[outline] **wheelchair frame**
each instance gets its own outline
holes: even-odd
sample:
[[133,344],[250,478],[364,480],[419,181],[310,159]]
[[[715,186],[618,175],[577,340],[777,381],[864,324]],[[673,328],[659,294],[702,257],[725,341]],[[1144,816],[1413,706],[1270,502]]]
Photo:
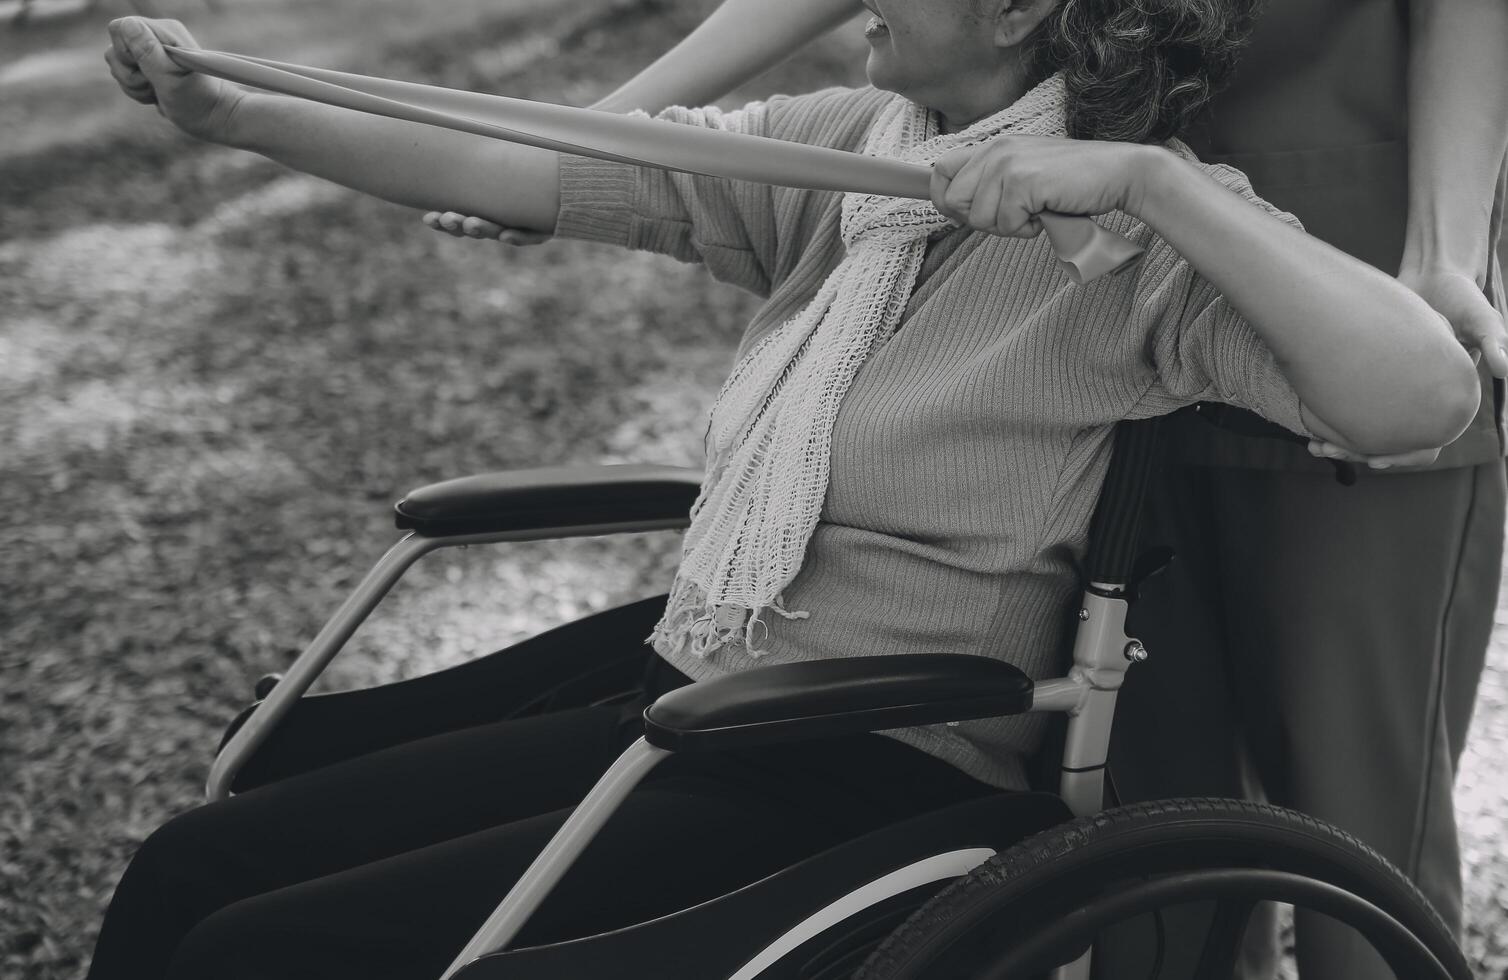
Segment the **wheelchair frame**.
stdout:
[[[227,797],[237,774],[400,577],[419,557],[444,547],[683,528],[700,482],[700,471],[681,467],[632,466],[545,469],[454,480],[415,491],[398,504],[399,526],[415,528],[388,550],[225,744],[212,765],[206,791],[210,801]],[[1117,694],[1131,665],[1148,658],[1144,646],[1126,633],[1126,616],[1137,582],[1155,568],[1137,552],[1142,504],[1153,463],[1159,422],[1151,420],[1118,424],[1111,464],[1092,523],[1071,666],[1066,676],[1030,684],[1028,711],[1066,713],[1068,722],[1059,775],[1059,795],[1076,818],[1098,813],[1104,808],[1107,756]],[[442,975],[450,980],[481,958],[503,951],[622,801],[671,749],[652,744],[647,735],[636,740],[604,774]],[[991,848],[972,847],[933,855],[863,884],[800,921],[727,979],[752,980],[790,951],[846,916],[926,884],[964,875],[997,853]],[[1092,947],[1075,960],[1052,969],[1051,980],[1090,980]],[[600,520],[603,490],[629,488],[636,499],[618,507],[613,520]],[[499,502],[512,507],[507,517],[497,510]],[[658,702],[645,711],[647,725]]]

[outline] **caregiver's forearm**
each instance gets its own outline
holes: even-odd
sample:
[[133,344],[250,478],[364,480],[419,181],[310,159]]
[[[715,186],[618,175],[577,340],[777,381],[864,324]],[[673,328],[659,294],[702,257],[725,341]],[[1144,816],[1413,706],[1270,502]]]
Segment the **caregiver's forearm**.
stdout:
[[1410,50],[1408,85],[1409,135],[1409,196],[1404,268],[1443,267],[1472,277],[1482,286],[1487,273],[1490,218],[1494,191],[1508,146],[1508,0],[1409,0]]
[[399,204],[422,209],[458,209],[508,226],[553,231],[559,211],[558,155],[549,151],[276,95],[246,93],[230,116],[219,142],[257,152],[287,166]]
[[1364,454],[1396,453],[1444,445],[1464,430],[1475,412],[1479,388],[1472,362],[1443,319],[1418,296],[1386,274],[1281,221],[1215,182],[1194,166],[1161,149],[1148,148],[1135,212],[1207,278],[1264,339],[1298,394],[1318,434]]
[[655,113],[671,105],[699,106],[711,103],[744,82],[783,60],[819,35],[863,10],[858,0],[726,0],[686,38],[620,88],[593,107],[617,113],[640,109]]

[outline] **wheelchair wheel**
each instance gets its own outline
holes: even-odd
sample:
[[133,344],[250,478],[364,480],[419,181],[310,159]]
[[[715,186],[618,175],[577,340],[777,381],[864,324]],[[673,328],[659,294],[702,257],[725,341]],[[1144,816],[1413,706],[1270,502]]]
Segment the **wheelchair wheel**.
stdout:
[[854,980],[1025,980],[1077,959],[1106,927],[1195,901],[1213,903],[1214,912],[1193,975],[1202,978],[1230,977],[1246,920],[1257,901],[1283,901],[1333,917],[1361,931],[1402,980],[1471,980],[1472,973],[1452,934],[1414,885],[1377,853],[1338,829],[1291,810],[1234,800],[1181,799],[1126,806],[1072,821],[1029,838],[986,862],[932,898],[879,946]]

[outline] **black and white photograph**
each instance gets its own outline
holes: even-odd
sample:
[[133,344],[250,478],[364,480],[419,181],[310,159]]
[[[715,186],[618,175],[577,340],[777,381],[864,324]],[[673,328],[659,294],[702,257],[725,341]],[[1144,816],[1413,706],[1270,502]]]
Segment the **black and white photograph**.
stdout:
[[0,0],[0,978],[36,980],[1508,980],[1508,261],[1508,0]]

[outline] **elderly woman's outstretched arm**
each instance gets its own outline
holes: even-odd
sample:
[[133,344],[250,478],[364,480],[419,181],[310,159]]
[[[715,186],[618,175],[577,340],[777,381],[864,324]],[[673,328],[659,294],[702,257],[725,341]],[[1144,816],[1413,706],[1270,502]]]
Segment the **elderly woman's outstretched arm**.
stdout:
[[1121,210],[1142,220],[1208,282],[1263,341],[1301,402],[1304,425],[1317,437],[1367,457],[1436,448],[1455,439],[1475,415],[1480,392],[1474,366],[1444,318],[1398,280],[1304,232],[1212,179],[1197,165],[1160,146],[1104,141],[1008,137],[943,156],[933,170],[933,200],[941,211],[981,231],[1028,238],[1041,230],[1034,216],[1048,210],[1086,215]]
[[1259,209],[1195,170],[1193,166],[1168,154],[1152,159],[1135,212],[1212,283],[1269,347],[1302,402],[1304,418],[1314,435],[1367,457],[1434,449],[1459,437],[1476,413],[1480,390],[1473,363],[1442,315],[1392,277]]
[[290,167],[396,203],[417,208],[460,207],[499,223],[544,231],[553,230],[559,209],[558,157],[553,152],[360,113],[296,99],[246,91],[221,80],[178,68],[162,45],[198,47],[189,32],[175,21],[149,21],[134,16],[110,24],[111,47],[105,57],[121,89],[138,101],[157,104],[160,113],[191,136],[263,154]]

